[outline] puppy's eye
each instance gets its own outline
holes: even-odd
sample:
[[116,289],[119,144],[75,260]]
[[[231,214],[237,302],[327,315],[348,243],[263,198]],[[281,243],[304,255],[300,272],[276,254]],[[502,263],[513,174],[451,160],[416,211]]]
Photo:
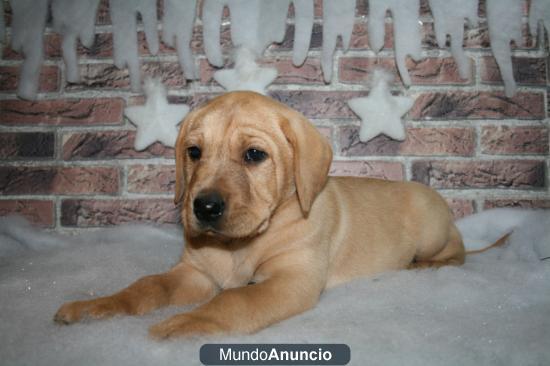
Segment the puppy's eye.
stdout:
[[268,154],[263,151],[257,149],[251,148],[246,151],[244,155],[244,161],[247,163],[259,163],[263,161],[267,158]]
[[199,160],[201,157],[201,151],[199,147],[195,146],[192,146],[187,149],[187,153],[190,159],[194,161]]

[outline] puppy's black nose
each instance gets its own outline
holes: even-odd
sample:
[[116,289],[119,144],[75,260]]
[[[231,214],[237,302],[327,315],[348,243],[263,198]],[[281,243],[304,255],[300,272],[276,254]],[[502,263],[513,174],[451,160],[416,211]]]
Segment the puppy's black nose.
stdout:
[[216,222],[220,219],[223,214],[225,206],[224,201],[220,194],[216,192],[201,193],[197,197],[193,202],[193,210],[196,217],[201,223],[212,224]]

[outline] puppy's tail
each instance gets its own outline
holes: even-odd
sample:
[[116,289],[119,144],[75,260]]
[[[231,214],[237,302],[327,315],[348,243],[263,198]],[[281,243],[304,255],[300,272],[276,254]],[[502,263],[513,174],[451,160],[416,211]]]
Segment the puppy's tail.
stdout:
[[487,250],[504,244],[515,229],[523,224],[530,214],[530,211],[514,209],[492,209],[460,219],[455,223],[463,238],[464,245],[467,254],[474,254],[483,252]]

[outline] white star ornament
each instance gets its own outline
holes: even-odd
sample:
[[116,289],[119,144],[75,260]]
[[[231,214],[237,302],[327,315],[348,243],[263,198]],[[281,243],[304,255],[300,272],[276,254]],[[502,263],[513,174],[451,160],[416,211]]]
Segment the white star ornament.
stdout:
[[360,141],[364,143],[381,134],[384,134],[393,139],[402,141],[405,140],[406,132],[401,118],[413,105],[414,99],[402,96],[393,96],[390,91],[388,85],[388,76],[384,73],[377,70],[373,78],[373,87],[368,96],[363,98],[355,98],[348,101],[348,104],[354,113],[361,117]]
[[223,87],[228,91],[243,90],[251,90],[265,95],[267,87],[276,79],[278,73],[275,68],[262,68],[256,63],[254,53],[245,47],[241,47],[236,51],[235,62],[235,69],[221,70],[214,73],[214,79]]
[[169,104],[167,98],[166,90],[160,79],[147,79],[144,84],[144,90],[146,97],[146,101],[144,105],[138,106],[133,106],[125,108],[124,113],[137,128],[134,146],[135,150],[140,151],[145,149],[150,145],[158,141],[166,146],[173,147],[175,146],[178,130],[178,125],[188,113],[189,107],[183,104]]

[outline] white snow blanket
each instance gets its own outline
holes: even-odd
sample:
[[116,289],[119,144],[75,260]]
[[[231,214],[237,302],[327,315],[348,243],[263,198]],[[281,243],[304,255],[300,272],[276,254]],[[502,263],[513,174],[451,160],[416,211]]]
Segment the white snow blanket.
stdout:
[[34,229],[21,219],[0,218],[0,365],[200,365],[199,348],[205,343],[347,343],[351,349],[350,365],[550,365],[550,259],[540,260],[550,255],[550,211],[528,211],[498,210],[472,216],[458,223],[466,239],[480,242],[489,241],[510,229],[515,229],[507,245],[468,257],[462,267],[445,267],[437,270],[397,271],[355,281],[327,291],[314,309],[250,336],[181,339],[167,342],[152,341],[146,334],[149,326],[187,308],[168,308],[143,317],[124,317],[69,326],[58,326],[51,319],[62,302],[113,293],[143,275],[164,271],[177,261],[182,247],[182,234],[177,228],[156,228],[145,226],[119,227],[71,237],[59,236]]

